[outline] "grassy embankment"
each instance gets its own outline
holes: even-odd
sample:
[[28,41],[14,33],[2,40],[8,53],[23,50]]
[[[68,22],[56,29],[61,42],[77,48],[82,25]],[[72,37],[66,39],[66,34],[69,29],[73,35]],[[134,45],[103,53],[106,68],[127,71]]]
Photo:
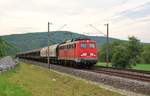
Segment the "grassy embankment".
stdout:
[[[133,66],[133,69],[141,70],[150,71],[150,64],[138,64],[135,66]],[[106,66],[106,63],[100,62],[99,62],[95,65],[98,66]],[[110,68],[111,67],[111,63],[109,63]]]
[[12,83],[9,79],[9,78],[18,72],[16,71],[20,69],[18,69],[19,67],[18,65],[17,68],[14,69],[9,71],[0,73],[0,96],[31,96],[31,93],[24,88],[19,85],[15,83]]
[[77,80],[69,76],[63,75],[61,75],[48,69],[41,67],[38,66],[21,63],[19,67],[13,71],[5,72],[2,74],[0,74],[0,96],[122,96],[120,94],[103,89],[95,85],[93,85],[83,81],[84,80]]

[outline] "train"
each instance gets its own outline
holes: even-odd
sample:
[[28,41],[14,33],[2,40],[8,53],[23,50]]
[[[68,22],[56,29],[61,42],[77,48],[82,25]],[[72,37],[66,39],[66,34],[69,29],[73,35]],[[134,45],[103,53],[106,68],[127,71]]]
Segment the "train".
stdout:
[[[46,62],[49,57],[49,63],[60,65],[70,66],[72,67],[89,68],[93,66],[97,63],[97,53],[96,42],[97,41],[86,38],[76,38],[74,39],[68,40],[64,42],[57,44],[51,45],[48,47],[41,48],[28,51],[24,52],[17,53],[16,56],[16,57],[21,58],[35,60]],[[49,51],[49,55],[48,53]]]

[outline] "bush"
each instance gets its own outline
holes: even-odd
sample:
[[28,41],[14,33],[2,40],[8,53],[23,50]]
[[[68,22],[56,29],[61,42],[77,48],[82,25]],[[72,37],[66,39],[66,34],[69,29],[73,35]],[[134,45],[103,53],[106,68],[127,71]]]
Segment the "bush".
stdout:
[[116,48],[112,57],[112,66],[118,68],[127,68],[131,66],[129,62],[129,55],[126,49],[127,48],[123,46],[120,46],[116,47]]
[[[120,45],[124,44],[124,41],[116,40],[118,41],[113,41],[113,42],[109,44],[109,62],[111,62],[112,56],[114,52],[115,47]],[[98,60],[102,62],[105,62],[106,60],[106,49],[107,47],[105,43],[100,49],[98,52]]]
[[112,60],[111,59],[112,63],[112,66],[119,68],[131,68],[133,64],[134,67],[140,60],[140,58],[139,60],[142,50],[142,45],[139,40],[134,37],[129,37],[129,42],[122,44],[121,44],[116,47],[113,48],[115,48],[114,50],[116,51],[113,51]]

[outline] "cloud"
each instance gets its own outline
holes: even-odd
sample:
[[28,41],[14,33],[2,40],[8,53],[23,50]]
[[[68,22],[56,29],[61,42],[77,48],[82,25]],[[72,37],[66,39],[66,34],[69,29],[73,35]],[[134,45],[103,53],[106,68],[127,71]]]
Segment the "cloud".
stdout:
[[[122,39],[127,39],[128,35],[130,35],[130,33],[134,28],[138,29],[135,31],[141,30],[140,34],[141,33],[148,34],[149,29],[148,25],[146,26],[144,25],[149,24],[148,22],[149,18],[150,0],[96,0],[37,0],[0,0],[0,24],[1,28],[0,31],[0,35],[10,34],[15,33],[24,33],[28,31],[28,32],[47,31],[47,23],[48,21],[53,22],[53,25],[51,26],[51,30],[57,30],[61,26],[64,24],[67,24],[67,26],[63,28],[63,30],[72,31],[80,33],[89,33],[89,35],[98,35],[99,33],[89,27],[88,24],[92,24],[105,33],[106,31],[106,26],[104,26],[104,24],[109,22],[110,24],[110,31],[111,31],[110,35],[113,37]],[[148,39],[144,39],[144,35],[141,35],[142,40],[148,42]],[[120,32],[124,32],[124,35],[115,35]],[[140,24],[137,27],[136,23]],[[126,26],[130,24],[133,26]],[[150,43],[150,38],[149,41]]]
[[149,12],[150,8],[150,2],[149,2],[145,4],[137,7],[133,9],[127,10],[120,13],[121,16],[123,16],[133,19],[145,17],[145,16],[150,15],[150,10]]

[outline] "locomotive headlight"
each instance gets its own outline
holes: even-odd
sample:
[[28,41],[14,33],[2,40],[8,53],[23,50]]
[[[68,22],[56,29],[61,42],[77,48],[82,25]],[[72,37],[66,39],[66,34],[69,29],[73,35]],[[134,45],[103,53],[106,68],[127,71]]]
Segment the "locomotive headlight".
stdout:
[[97,56],[93,53],[90,53],[90,56]]
[[87,56],[87,53],[81,53],[81,56]]
[[95,54],[92,56],[97,56]]

